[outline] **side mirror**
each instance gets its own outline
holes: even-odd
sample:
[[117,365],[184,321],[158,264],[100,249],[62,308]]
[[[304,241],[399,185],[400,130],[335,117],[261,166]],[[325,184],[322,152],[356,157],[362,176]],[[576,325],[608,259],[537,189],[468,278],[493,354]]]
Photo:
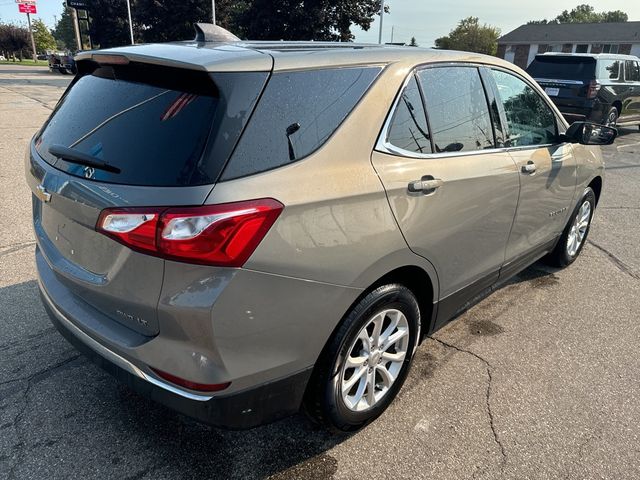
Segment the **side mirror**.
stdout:
[[573,122],[565,133],[561,135],[561,140],[570,143],[579,143],[585,145],[608,145],[612,144],[618,133],[617,129],[612,127],[586,122]]

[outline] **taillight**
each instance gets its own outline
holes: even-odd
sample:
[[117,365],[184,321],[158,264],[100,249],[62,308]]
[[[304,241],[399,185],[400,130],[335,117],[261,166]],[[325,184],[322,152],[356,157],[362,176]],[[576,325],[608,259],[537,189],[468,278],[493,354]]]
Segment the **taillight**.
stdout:
[[233,203],[195,207],[157,208],[117,208],[104,210],[99,217],[96,230],[135,250],[169,259],[185,262],[220,266],[239,267],[245,263],[279,216],[283,208],[282,204],[271,198]]
[[596,98],[598,92],[601,86],[599,82],[595,80],[591,80],[588,86],[587,91],[587,98],[590,99]]

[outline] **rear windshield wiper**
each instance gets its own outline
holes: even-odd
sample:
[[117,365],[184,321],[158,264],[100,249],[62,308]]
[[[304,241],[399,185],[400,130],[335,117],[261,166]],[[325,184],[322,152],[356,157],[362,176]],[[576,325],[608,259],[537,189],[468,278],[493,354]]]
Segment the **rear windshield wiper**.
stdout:
[[48,147],[48,152],[54,156],[62,159],[68,162],[87,166],[117,174],[121,172],[120,169],[92,156],[64,146],[56,144],[54,144]]

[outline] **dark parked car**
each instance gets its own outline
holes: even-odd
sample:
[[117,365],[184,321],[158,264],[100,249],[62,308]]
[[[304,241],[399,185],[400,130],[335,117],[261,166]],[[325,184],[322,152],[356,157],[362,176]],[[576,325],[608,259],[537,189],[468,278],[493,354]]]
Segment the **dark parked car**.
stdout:
[[537,55],[527,69],[528,73],[538,82],[568,120],[583,120],[606,124],[610,126],[627,126],[640,125],[640,59],[634,56],[611,54],[564,54],[547,53]]
[[57,71],[63,74],[71,73],[72,75],[77,73],[75,61],[72,54],[52,53],[48,56],[49,68],[52,72]]

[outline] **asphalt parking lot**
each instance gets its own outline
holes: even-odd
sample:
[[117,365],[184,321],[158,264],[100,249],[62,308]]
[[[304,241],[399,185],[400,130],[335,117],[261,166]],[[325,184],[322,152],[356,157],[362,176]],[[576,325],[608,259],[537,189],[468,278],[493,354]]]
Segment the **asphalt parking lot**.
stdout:
[[135,395],[77,353],[51,326],[38,297],[33,256],[34,242],[30,222],[30,194],[24,181],[23,162],[26,143],[45,120],[70,78],[37,69],[0,65],[0,478],[120,478],[124,479],[231,478],[321,479],[396,478],[632,479],[640,476],[640,208],[640,132],[637,128],[624,130],[615,145],[605,148],[607,167],[604,191],[587,244],[580,258],[567,270],[555,271],[537,263],[425,342],[419,349],[407,383],[389,410],[368,428],[350,437],[336,437],[315,429],[301,415],[247,432],[227,432],[204,426]]

